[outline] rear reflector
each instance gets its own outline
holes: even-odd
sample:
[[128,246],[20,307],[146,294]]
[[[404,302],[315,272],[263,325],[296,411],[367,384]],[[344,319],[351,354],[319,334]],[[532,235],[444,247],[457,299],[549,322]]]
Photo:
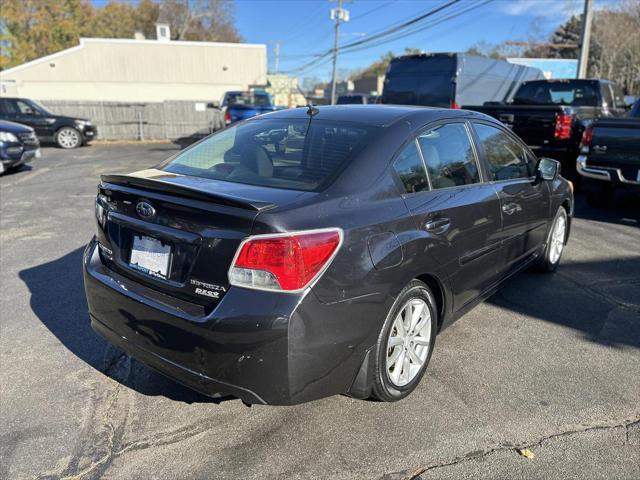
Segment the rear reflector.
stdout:
[[588,125],[585,129],[582,136],[581,145],[580,144],[581,151],[586,150],[585,154],[586,153],[588,153],[590,147],[592,142],[593,136],[593,125]]
[[453,109],[459,109],[461,108],[459,104],[458,104],[454,101],[452,101],[450,105],[450,108]]
[[554,136],[556,139],[565,140],[571,138],[571,129],[574,116],[562,113],[556,116],[555,129]]
[[250,237],[241,244],[229,272],[229,281],[231,285],[264,290],[291,291],[299,291],[304,289],[316,279],[328,265],[337,252],[343,239],[341,229],[327,229]]

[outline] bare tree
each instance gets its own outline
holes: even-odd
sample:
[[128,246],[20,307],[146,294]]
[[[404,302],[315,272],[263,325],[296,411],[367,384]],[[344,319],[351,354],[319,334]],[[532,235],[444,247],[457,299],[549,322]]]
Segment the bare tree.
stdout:
[[241,38],[234,25],[234,3],[230,0],[161,0],[159,20],[167,23],[171,26],[172,39],[179,40],[221,41],[226,42],[240,42]]

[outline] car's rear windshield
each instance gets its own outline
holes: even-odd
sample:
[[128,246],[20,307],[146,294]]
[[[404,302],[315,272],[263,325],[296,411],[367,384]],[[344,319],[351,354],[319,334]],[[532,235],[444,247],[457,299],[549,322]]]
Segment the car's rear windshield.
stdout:
[[596,90],[596,85],[591,81],[571,80],[563,81],[541,82],[537,81],[524,83],[518,90],[515,95],[513,101],[514,104],[528,105],[557,105],[580,106],[598,106],[598,98]]
[[268,95],[263,93],[252,93],[249,92],[245,93],[232,93],[227,95],[227,105],[238,106],[244,105],[249,106],[270,106],[270,100]]
[[313,119],[257,119],[233,126],[218,132],[179,154],[160,168],[170,172],[245,184],[308,191],[318,191],[323,189],[369,141],[381,127],[323,121]]

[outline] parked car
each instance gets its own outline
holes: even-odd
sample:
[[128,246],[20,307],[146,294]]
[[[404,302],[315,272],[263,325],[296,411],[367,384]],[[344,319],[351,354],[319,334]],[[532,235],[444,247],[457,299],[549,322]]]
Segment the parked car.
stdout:
[[33,129],[27,126],[0,120],[0,175],[10,169],[31,161],[34,157],[40,157],[39,142]]
[[620,95],[616,95],[611,82],[603,80],[556,79],[558,80],[539,80],[523,83],[516,93],[510,104],[489,104],[464,107],[488,114],[498,119],[510,128],[532,148],[539,155],[553,158],[561,161],[564,175],[573,180],[579,179],[574,166],[584,128],[595,119],[601,117],[614,117],[624,115],[624,110]]
[[267,92],[259,90],[251,90],[249,91],[230,91],[225,93],[221,106],[224,113],[224,120],[226,125],[262,114],[277,110],[273,102],[271,95]]
[[579,174],[583,177],[584,187],[590,204],[600,206],[610,203],[616,190],[622,188],[640,193],[640,100],[631,109],[627,118],[619,118],[597,119],[584,130],[580,147],[580,154],[577,159],[576,167]]
[[436,53],[429,54],[406,55],[392,59],[387,70],[380,102],[384,104],[415,105],[458,108],[462,105],[477,105],[489,101],[508,101],[523,81],[543,78],[543,73],[539,69],[510,63],[506,61],[461,53]]
[[362,94],[351,94],[347,95],[340,95],[337,99],[336,104],[340,105],[351,104],[367,104],[368,102],[367,96]]
[[0,98],[0,119],[28,125],[34,129],[41,142],[55,142],[60,148],[71,149],[85,144],[97,137],[97,128],[87,119],[58,115],[51,112],[36,101],[24,98]]
[[295,108],[256,117],[218,132],[154,168],[126,175],[103,175],[96,201],[97,234],[84,251],[84,279],[92,327],[108,340],[164,374],[202,393],[227,392],[251,403],[294,404],[344,392],[354,397],[396,401],[408,395],[418,384],[432,355],[436,334],[495,291],[500,284],[520,270],[534,265],[547,272],[556,270],[572,224],[573,198],[570,184],[559,175],[558,161],[537,158],[520,139],[493,118],[470,111],[365,105]]

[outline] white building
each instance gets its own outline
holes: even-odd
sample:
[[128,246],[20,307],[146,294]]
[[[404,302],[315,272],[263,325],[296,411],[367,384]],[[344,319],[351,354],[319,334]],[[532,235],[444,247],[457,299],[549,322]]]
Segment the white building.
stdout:
[[245,89],[252,85],[266,85],[267,61],[266,45],[258,44],[170,41],[166,38],[159,40],[81,38],[79,45],[0,72],[0,94],[25,97],[41,100],[53,100],[139,102],[161,102],[167,100],[219,100],[225,91]]

